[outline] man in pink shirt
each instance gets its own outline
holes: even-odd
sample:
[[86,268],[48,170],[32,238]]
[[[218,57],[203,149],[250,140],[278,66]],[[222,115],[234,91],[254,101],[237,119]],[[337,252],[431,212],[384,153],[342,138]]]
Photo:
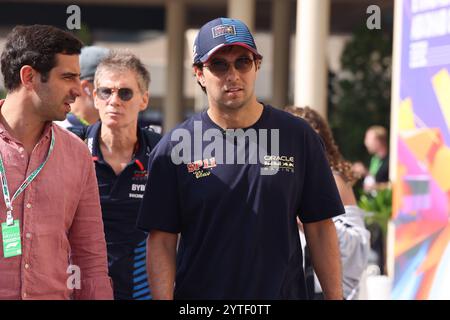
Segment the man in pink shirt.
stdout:
[[1,69],[8,94],[0,103],[0,204],[1,241],[0,250],[0,299],[112,299],[112,289],[107,266],[106,247],[96,177],[90,154],[85,144],[74,135],[52,123],[53,120],[64,120],[81,89],[79,59],[82,43],[68,33],[50,26],[36,25],[15,27],[9,35],[1,59]]

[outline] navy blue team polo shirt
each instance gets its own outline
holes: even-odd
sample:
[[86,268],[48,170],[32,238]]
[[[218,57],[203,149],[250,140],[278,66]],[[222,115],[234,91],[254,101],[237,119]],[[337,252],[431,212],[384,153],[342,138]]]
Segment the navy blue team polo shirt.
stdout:
[[143,128],[138,128],[138,144],[133,159],[117,177],[110,165],[104,161],[99,144],[99,136],[102,122],[98,122],[88,128],[85,137],[95,165],[99,189],[100,198],[107,248],[109,274],[112,278],[115,299],[133,299],[142,300],[151,299],[151,295],[147,280],[146,263],[146,243],[147,233],[136,228],[136,221],[139,209],[144,193],[148,176],[148,158],[152,148],[160,139],[160,135]]
[[[203,132],[211,128],[220,129],[209,117],[206,111],[195,115],[164,136],[152,153],[149,162],[150,174],[137,224],[140,229],[150,231],[154,229],[172,233],[181,233],[177,257],[175,299],[307,299],[302,261],[302,252],[296,220],[297,214],[303,223],[318,221],[345,213],[319,136],[304,120],[269,106],[265,106],[260,119],[252,126],[243,130],[279,130],[279,153],[274,155],[271,144],[260,150],[263,161],[251,164],[249,160],[243,164],[219,164],[214,153],[212,158],[191,158],[191,162],[175,164],[170,154],[179,152],[179,140],[172,141],[171,135],[189,132],[193,137],[195,125],[201,124]],[[201,145],[203,151],[210,147],[212,140],[204,139]],[[272,175],[261,175],[262,170],[271,170],[278,167],[278,172]],[[245,151],[248,155],[252,152],[250,141],[246,140]],[[242,150],[242,144],[232,142],[232,148]],[[226,133],[220,143],[227,145]]]

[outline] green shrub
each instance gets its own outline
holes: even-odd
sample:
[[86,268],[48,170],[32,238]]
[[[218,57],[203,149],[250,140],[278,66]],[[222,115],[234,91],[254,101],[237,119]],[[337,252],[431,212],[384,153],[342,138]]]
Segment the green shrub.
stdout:
[[365,26],[353,33],[353,37],[346,45],[341,57],[342,70],[331,80],[331,93],[328,118],[336,140],[344,157],[351,161],[358,161],[368,162],[369,157],[363,143],[366,129],[372,125],[381,125],[389,129],[390,121],[391,62],[392,46],[392,35],[390,30],[368,30]]
[[378,224],[381,229],[383,234],[383,238],[386,239],[387,231],[387,224],[391,217],[392,211],[392,190],[388,188],[377,190],[374,194],[363,193],[358,202],[359,207],[367,212],[365,220],[367,226],[369,227],[373,224]]

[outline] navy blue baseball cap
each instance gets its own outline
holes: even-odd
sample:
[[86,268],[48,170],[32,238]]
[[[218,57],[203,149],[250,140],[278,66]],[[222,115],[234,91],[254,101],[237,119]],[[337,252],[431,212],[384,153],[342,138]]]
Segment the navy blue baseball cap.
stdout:
[[193,56],[194,64],[206,62],[216,51],[226,46],[236,45],[246,48],[255,54],[260,60],[263,56],[259,54],[253,37],[247,26],[241,20],[226,18],[216,18],[201,27],[194,42],[193,51]]

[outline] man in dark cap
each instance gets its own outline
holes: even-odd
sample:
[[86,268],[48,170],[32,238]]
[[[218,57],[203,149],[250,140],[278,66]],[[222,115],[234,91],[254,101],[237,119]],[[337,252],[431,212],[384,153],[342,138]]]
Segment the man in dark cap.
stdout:
[[[303,223],[314,266],[321,283],[326,299],[342,299],[341,269],[337,235],[331,217],[345,213],[319,137],[309,125],[301,119],[257,101],[255,93],[255,83],[262,60],[251,33],[242,21],[225,18],[218,18],[207,23],[200,30],[194,44],[194,71],[198,82],[207,95],[208,109],[192,117],[164,136],[150,156],[148,181],[138,222],[138,227],[150,232],[147,245],[149,282],[155,299],[307,299],[302,262],[302,253],[296,221],[297,215]],[[177,236],[180,232],[181,236],[177,253]]]

